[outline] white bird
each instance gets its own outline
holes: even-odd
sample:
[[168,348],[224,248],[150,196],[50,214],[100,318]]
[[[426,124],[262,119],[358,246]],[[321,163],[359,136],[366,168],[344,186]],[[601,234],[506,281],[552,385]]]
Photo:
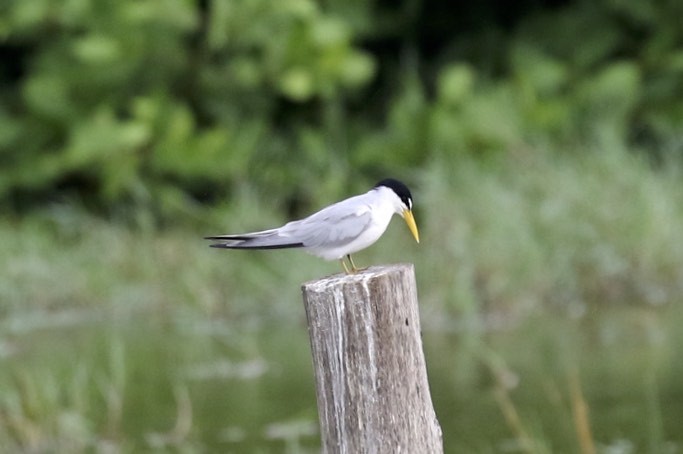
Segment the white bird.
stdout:
[[[386,179],[379,182],[368,192],[335,203],[303,219],[292,221],[278,228],[251,233],[210,236],[204,238],[215,242],[211,247],[231,249],[264,249],[303,248],[306,252],[326,260],[340,260],[345,272],[349,274],[358,271],[350,255],[366,248],[376,242],[385,231],[393,215],[398,214],[403,217],[416,241],[419,243],[419,235],[412,211],[413,203],[411,194],[406,185],[396,179]],[[344,257],[348,259],[351,268],[347,268]]]

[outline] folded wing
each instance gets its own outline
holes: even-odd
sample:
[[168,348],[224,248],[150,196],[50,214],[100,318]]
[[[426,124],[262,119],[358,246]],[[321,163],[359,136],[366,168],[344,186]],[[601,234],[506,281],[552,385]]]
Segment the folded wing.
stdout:
[[345,245],[357,238],[368,226],[372,220],[370,208],[361,198],[363,196],[356,196],[328,207],[304,219],[290,222],[279,228],[242,234],[210,236],[204,238],[215,242],[211,247],[231,249],[274,249],[304,247],[308,249],[335,248]]

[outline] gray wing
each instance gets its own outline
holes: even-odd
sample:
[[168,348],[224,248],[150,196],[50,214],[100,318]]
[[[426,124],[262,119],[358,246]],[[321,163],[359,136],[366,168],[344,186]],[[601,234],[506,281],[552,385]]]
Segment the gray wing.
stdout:
[[363,200],[362,195],[351,198],[330,206],[304,219],[291,222],[278,229],[280,234],[301,242],[304,247],[311,248],[323,247],[330,248],[341,246],[355,239],[368,227],[372,220],[370,208]]
[[223,235],[204,237],[217,242],[211,247],[234,249],[273,249],[303,247],[312,248],[341,246],[358,237],[372,221],[369,206],[360,195],[334,204],[306,218],[290,222],[279,228],[256,232],[233,235]]

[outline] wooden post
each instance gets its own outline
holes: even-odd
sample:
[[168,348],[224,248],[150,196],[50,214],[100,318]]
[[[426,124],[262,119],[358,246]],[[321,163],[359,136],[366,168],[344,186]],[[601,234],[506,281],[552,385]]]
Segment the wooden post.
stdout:
[[389,266],[373,267],[354,275],[337,275],[306,283],[302,287],[313,357],[323,453],[408,453],[443,453],[442,434],[432,406],[422,346],[414,270],[410,263]]

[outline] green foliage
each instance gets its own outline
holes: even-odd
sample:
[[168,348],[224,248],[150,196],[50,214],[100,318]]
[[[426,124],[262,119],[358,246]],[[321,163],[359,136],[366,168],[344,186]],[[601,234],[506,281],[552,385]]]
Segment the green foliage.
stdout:
[[173,213],[187,203],[186,195],[205,197],[204,192],[225,191],[251,176],[281,183],[300,168],[293,164],[303,157],[289,147],[299,132],[286,120],[278,124],[277,116],[287,115],[282,103],[333,99],[367,81],[375,71],[371,57],[352,46],[350,29],[343,21],[324,14],[314,2],[308,0],[213,2],[203,10],[190,1],[140,2],[41,2],[35,0],[15,2],[8,7],[5,47],[16,49],[25,61],[16,63],[22,76],[6,80],[13,88],[2,93],[0,142],[2,157],[0,196],[6,199],[21,191],[52,190],[66,184],[107,207],[126,203]]
[[676,2],[573,2],[552,9],[529,5],[510,11],[503,1],[483,7],[444,4],[433,10],[425,1],[393,6],[364,1],[262,0],[207,1],[173,0],[74,1],[16,0],[6,3],[0,23],[0,78],[0,200],[18,209],[73,194],[99,209],[137,208],[161,218],[191,212],[197,203],[233,195],[247,185],[273,195],[273,203],[299,210],[352,183],[365,188],[369,180],[391,173],[401,176],[439,156],[452,161],[467,153],[480,158],[558,143],[641,144],[656,152],[668,148],[679,152],[683,117],[683,68],[681,6]]

